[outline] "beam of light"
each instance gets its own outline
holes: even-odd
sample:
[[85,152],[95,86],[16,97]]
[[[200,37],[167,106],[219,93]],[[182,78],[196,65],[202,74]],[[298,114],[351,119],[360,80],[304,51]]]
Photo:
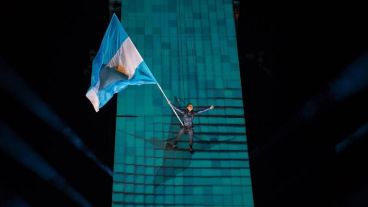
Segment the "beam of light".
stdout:
[[63,192],[74,201],[81,206],[88,207],[93,206],[77,191],[58,173],[56,169],[49,164],[22,139],[17,136],[10,128],[0,121],[0,150],[17,161],[21,165],[38,175],[42,179],[49,183],[55,187],[59,190]]
[[351,135],[344,139],[335,146],[335,150],[337,154],[341,153],[353,144],[360,140],[364,138],[368,135],[368,122],[360,127]]
[[73,146],[84,153],[88,158],[92,160],[104,171],[110,176],[113,174],[111,169],[100,161],[90,149],[89,150],[80,137],[65,123],[60,119],[58,115],[51,110],[48,106],[35,92],[31,90],[29,86],[0,58],[0,66],[1,70],[0,75],[0,87],[11,94],[19,103],[23,105],[41,119],[48,124],[55,130],[64,135]]
[[360,56],[360,57],[347,67],[347,69],[342,72],[336,80],[331,83],[330,88],[330,92],[333,97],[338,101],[340,101],[365,89],[368,87],[368,52],[366,52]]
[[332,105],[344,100],[368,88],[368,52],[365,52],[348,66],[345,70],[338,75],[336,79],[329,83],[327,89],[318,95],[314,97],[305,104],[299,114],[302,121],[307,121],[312,120],[319,111],[323,110],[323,108],[332,106]]
[[11,203],[6,204],[7,206],[5,207],[31,207],[24,199],[17,197],[18,198],[14,198],[11,202]]
[[282,142],[292,131],[304,124],[309,123],[313,124],[317,114],[327,108],[333,106],[339,102],[343,101],[352,96],[368,88],[368,52],[365,52],[348,66],[345,70],[338,75],[336,79],[329,83],[326,88],[306,102],[301,108],[278,132],[274,133],[274,136],[269,143],[264,145],[249,152],[252,156],[260,156],[263,152],[268,150],[278,143]]
[[31,207],[22,197],[18,196],[13,196],[10,198],[6,199],[6,198],[0,202],[1,206],[4,207]]

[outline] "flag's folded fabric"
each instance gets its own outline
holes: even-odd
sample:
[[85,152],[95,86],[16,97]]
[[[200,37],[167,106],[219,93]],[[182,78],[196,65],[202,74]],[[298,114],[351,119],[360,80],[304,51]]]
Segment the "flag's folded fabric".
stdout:
[[91,80],[91,85],[86,94],[86,96],[91,102],[96,112],[108,102],[112,98],[114,94],[119,92],[129,85],[156,84],[157,82],[129,37],[125,31],[121,23],[115,14],[113,14],[109,25],[105,33],[100,47],[98,52],[93,60]]

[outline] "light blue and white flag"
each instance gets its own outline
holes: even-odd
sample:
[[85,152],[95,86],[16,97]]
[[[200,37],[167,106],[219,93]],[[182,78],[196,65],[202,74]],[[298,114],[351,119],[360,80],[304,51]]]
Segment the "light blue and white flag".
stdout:
[[125,31],[121,23],[114,13],[105,34],[98,52],[93,60],[92,68],[91,85],[86,94],[86,96],[91,102],[96,112],[108,102],[112,98],[114,94],[119,92],[129,85],[157,84],[156,80],[126,32]]

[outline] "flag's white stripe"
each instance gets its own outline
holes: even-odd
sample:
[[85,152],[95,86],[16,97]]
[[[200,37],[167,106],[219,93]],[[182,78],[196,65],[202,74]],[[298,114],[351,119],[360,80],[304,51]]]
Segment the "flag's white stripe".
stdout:
[[91,88],[87,93],[86,96],[90,101],[92,104],[96,112],[100,111],[99,110],[99,99],[95,88]]
[[143,60],[130,38],[129,37],[125,39],[125,40],[117,52],[108,64],[109,67],[116,67],[117,65],[121,65],[129,71],[128,77],[129,75],[129,79],[133,76],[135,71],[138,66]]

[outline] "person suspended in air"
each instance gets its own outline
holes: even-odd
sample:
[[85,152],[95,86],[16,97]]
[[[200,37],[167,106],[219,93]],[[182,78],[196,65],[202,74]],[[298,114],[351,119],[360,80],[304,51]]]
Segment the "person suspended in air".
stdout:
[[214,109],[214,107],[212,104],[211,106],[207,108],[202,110],[196,111],[193,110],[193,105],[190,103],[186,104],[188,105],[183,109],[181,109],[174,105],[169,101],[168,102],[177,112],[181,114],[183,118],[182,119],[183,124],[176,137],[173,142],[172,146],[175,150],[177,143],[182,135],[185,133],[188,134],[189,138],[189,150],[192,154],[193,152],[193,127],[194,129],[193,120],[195,115]]

